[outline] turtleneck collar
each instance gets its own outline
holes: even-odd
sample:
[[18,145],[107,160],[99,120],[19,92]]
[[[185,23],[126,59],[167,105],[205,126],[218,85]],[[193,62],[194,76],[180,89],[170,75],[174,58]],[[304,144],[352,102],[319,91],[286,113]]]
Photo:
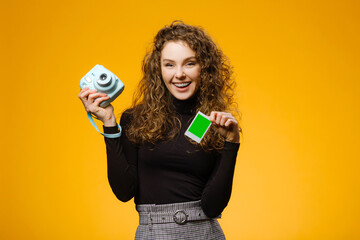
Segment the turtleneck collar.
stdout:
[[195,114],[197,103],[198,98],[198,94],[197,93],[195,94],[191,98],[184,100],[180,100],[176,98],[173,96],[171,96],[173,103],[175,107],[176,112],[177,112],[180,114]]

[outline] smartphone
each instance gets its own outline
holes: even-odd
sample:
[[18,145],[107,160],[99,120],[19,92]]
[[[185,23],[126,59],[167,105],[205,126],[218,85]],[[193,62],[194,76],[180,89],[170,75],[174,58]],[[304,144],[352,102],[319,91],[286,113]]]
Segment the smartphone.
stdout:
[[194,140],[195,142],[200,143],[202,139],[205,135],[211,125],[211,120],[210,122],[209,117],[199,111],[196,115],[195,117],[188,128],[185,133],[185,135]]

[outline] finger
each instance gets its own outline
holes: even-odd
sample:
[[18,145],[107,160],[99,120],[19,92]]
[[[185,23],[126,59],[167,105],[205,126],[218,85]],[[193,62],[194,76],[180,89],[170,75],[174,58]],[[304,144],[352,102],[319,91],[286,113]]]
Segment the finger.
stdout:
[[220,125],[220,123],[222,116],[221,112],[219,112],[216,114],[216,118],[215,121],[217,125]]
[[95,92],[97,93],[92,93],[88,96],[88,100],[92,102],[97,98],[102,97],[108,96],[104,93]]
[[110,97],[108,96],[103,96],[105,97],[100,97],[95,100],[94,103],[96,106],[100,106],[101,102],[108,100]]
[[213,123],[215,123],[216,116],[217,112],[213,111],[212,111],[209,117],[209,120]]
[[80,94],[79,98],[85,100],[87,99],[89,94],[92,93],[96,92],[96,90],[86,89],[88,90],[85,90],[81,92],[80,92],[79,96]]
[[227,129],[228,128],[232,126],[236,126],[238,124],[236,120],[231,118],[229,118],[224,125]]
[[226,122],[229,118],[226,114],[221,114],[220,122],[220,126],[224,126]]
[[218,125],[223,126],[228,118],[230,115],[231,117],[231,114],[224,112],[218,112],[217,116],[216,121]]
[[90,88],[86,87],[82,89],[81,88],[79,93],[78,96],[80,99],[81,94]]
[[90,89],[87,87],[86,87],[82,89],[81,90],[78,96],[79,96],[79,98],[87,91]]

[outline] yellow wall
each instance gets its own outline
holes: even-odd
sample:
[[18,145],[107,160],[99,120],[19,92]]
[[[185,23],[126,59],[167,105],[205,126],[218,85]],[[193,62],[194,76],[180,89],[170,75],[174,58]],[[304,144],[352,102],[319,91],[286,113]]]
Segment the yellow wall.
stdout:
[[232,61],[239,85],[239,102],[243,116],[244,139],[238,157],[232,198],[220,221],[228,239],[261,240],[345,240],[360,239],[360,187],[359,174],[360,96],[359,1],[312,0],[276,1],[259,0],[245,1],[226,0],[214,1],[199,0],[195,1],[110,1],[48,1],[2,0],[0,5],[1,121],[1,162],[0,239],[132,239],[137,225],[137,218],[133,201],[124,204],[118,201],[112,193],[107,181],[105,148],[102,137],[92,128],[77,97],[80,78],[96,64],[102,64],[117,74],[126,85],[125,91],[114,103],[117,113],[128,107],[137,82],[141,75],[140,69],[143,56],[157,30],[175,19],[181,19],[190,24],[201,25],[212,35]]

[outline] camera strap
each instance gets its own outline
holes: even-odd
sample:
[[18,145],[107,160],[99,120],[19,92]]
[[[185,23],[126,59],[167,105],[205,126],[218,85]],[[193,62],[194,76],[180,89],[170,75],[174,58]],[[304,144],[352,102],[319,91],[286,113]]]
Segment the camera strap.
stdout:
[[[101,133],[98,128],[93,119],[93,115],[92,117],[91,113],[87,112],[87,115],[90,122],[97,131],[105,137],[110,138],[117,138],[121,136],[122,129],[120,125],[118,124],[117,123],[119,131],[118,133],[110,134],[105,133]],[[94,117],[94,118],[98,119],[95,117]]]

